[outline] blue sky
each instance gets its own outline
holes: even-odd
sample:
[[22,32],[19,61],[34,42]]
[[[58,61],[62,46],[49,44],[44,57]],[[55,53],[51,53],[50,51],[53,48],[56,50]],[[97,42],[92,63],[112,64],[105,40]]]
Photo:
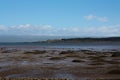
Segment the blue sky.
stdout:
[[88,36],[92,37],[111,36],[120,36],[120,0],[0,0],[0,35],[39,35],[45,36],[43,35],[52,36],[77,36],[84,37]]

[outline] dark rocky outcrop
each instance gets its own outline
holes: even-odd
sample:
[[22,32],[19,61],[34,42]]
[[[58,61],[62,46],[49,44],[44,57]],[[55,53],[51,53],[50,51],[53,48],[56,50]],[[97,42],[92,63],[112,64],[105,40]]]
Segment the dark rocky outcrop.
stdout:
[[112,56],[111,54],[111,57],[120,57],[120,52],[111,52]]
[[114,69],[116,70],[112,70],[107,73],[109,74],[120,74],[120,70]]

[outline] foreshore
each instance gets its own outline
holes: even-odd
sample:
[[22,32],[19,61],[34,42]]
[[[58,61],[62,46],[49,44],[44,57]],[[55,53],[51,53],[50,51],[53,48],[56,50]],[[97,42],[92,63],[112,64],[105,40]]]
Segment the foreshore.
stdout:
[[120,50],[114,50],[116,49],[108,50],[104,49],[104,50],[99,51],[92,49],[77,50],[70,48],[72,49],[66,49],[62,48],[62,49],[57,48],[37,47],[35,48],[31,46],[32,47],[12,47],[8,46],[10,47],[0,47],[0,77],[9,78],[59,78],[75,80],[100,79],[120,79]]

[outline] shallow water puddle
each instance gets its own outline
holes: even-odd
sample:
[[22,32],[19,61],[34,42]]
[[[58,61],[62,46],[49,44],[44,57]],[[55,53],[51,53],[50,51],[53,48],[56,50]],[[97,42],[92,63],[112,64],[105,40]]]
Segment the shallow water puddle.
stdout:
[[59,73],[58,73],[53,76],[56,78],[64,78],[73,79],[71,80],[76,79],[76,78],[77,77],[71,74]]

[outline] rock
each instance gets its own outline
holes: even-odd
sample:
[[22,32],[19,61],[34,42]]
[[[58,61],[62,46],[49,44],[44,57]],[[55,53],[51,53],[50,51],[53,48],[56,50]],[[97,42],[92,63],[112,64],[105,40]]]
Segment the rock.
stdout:
[[111,54],[111,57],[120,57],[120,52],[111,52],[112,56]]
[[66,58],[63,57],[51,57],[50,60],[62,60]]
[[112,70],[107,73],[109,74],[120,74],[120,70],[114,69],[116,70]]
[[72,60],[72,62],[83,62],[85,61],[79,60]]
[[64,51],[60,52],[60,56],[62,54],[66,54],[75,53],[75,51],[69,51],[71,50],[67,51]]

